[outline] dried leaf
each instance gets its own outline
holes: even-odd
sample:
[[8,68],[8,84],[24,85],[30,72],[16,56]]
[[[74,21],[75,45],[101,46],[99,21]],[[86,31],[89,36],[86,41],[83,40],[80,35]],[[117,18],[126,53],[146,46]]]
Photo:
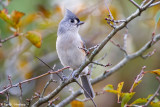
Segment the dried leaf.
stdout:
[[84,107],[84,103],[79,101],[77,101],[75,100],[71,102],[71,107]]
[[41,34],[39,32],[35,31],[30,31],[25,34],[24,35],[30,42],[38,48],[42,47],[41,46],[42,40]]

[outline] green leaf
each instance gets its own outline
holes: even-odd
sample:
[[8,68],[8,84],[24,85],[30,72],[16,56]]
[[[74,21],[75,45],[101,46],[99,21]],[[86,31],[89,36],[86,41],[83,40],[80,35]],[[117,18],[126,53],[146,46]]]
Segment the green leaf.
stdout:
[[113,90],[113,88],[114,90],[113,85],[109,84],[105,86],[104,88],[105,92],[107,90]]
[[160,18],[160,10],[156,13],[155,20],[156,24],[157,24]]
[[130,104],[132,105],[140,103],[146,103],[147,101],[147,99],[145,98],[140,98],[136,99],[133,103]]
[[10,19],[10,15],[8,15],[8,10],[6,9],[2,9],[4,10],[0,10],[0,18],[12,26],[14,25],[13,21]]
[[146,103],[148,100],[152,95],[153,94],[147,96],[149,97],[146,98],[139,98],[135,100],[135,101],[130,104],[131,105],[137,104],[140,103]]
[[136,92],[131,92],[133,93],[122,93],[122,98],[121,107],[124,107],[133,96],[135,93]]
[[39,32],[35,31],[30,31],[25,34],[24,35],[30,42],[38,48],[42,47],[41,46],[42,40],[41,34]]
[[139,82],[135,82],[134,81],[133,86],[131,90],[132,93],[134,89],[134,88],[143,81],[141,80],[137,81]]
[[110,85],[106,85],[104,88],[105,91],[108,92],[116,94],[119,92],[116,90],[114,90],[113,85],[109,84]]

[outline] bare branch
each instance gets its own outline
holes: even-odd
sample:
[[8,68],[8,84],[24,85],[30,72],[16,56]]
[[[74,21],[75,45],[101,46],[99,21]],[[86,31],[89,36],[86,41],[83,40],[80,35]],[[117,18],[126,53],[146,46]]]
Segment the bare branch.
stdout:
[[140,6],[133,0],[128,0],[133,4],[139,9],[140,9]]
[[124,51],[125,56],[129,55],[128,54],[125,49],[118,44],[117,45],[114,41],[110,40],[112,44],[113,44],[119,48],[123,53]]
[[159,92],[160,90],[160,85],[159,85],[156,91],[153,96],[152,95],[144,106],[145,107],[147,107],[150,103],[155,97]]
[[[105,4],[107,9],[109,13],[109,16],[113,21],[114,19],[110,10],[107,4],[107,1],[105,1]],[[114,23],[114,26],[116,26],[116,23]]]
[[42,98],[47,88],[51,82],[58,82],[52,79],[50,79],[46,84],[44,88],[43,89],[42,93],[40,97]]
[[30,79],[25,80],[14,85],[6,87],[5,88],[4,90],[0,91],[0,94],[2,94],[10,89],[14,87],[18,87],[20,85],[18,84],[23,84],[29,82],[43,77],[51,74],[55,74],[61,72],[66,69],[71,68],[69,67],[65,67],[56,71],[50,72],[48,72],[46,73],[36,77],[34,77]]
[[14,35],[12,35],[2,40],[0,38],[0,43],[4,43],[5,42],[18,36],[22,34],[18,34],[18,33]]
[[[53,71],[55,70],[52,68],[46,63],[41,59],[36,56],[35,57],[39,60],[49,68]],[[63,82],[63,78],[57,73],[56,74]]]
[[106,67],[113,65],[109,63],[105,65],[97,62],[92,61],[91,63],[105,67]]
[[143,55],[142,58],[145,59],[155,54],[156,50],[155,48],[153,51],[148,53],[147,55]]
[[148,7],[152,7],[156,5],[160,4],[160,1],[153,3]]

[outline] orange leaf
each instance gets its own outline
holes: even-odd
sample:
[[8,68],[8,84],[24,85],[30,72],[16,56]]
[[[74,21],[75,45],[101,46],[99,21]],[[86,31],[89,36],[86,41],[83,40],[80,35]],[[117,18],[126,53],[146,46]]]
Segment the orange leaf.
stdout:
[[84,107],[84,103],[79,101],[77,101],[75,100],[71,102],[71,107]]
[[14,24],[14,27],[18,27],[19,22],[22,16],[26,15],[25,14],[21,12],[17,11],[13,11],[11,15],[11,18]]
[[42,40],[41,34],[39,32],[35,31],[30,31],[25,34],[24,35],[30,42],[38,48],[42,47],[41,46]]

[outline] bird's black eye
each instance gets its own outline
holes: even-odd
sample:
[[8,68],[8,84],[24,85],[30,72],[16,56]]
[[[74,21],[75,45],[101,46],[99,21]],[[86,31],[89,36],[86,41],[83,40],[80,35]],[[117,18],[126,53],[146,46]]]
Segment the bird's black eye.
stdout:
[[79,22],[81,21],[77,18],[76,17],[77,22]]
[[70,19],[70,22],[73,23],[74,23],[74,19]]

